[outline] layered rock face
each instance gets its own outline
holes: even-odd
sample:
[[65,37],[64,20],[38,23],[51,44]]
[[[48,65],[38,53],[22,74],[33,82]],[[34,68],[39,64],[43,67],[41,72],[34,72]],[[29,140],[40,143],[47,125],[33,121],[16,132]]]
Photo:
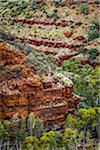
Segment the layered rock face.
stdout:
[[66,85],[65,85],[63,76],[53,73],[49,73],[46,75],[38,75],[34,69],[34,65],[25,63],[24,62],[25,57],[26,57],[24,53],[18,50],[17,50],[10,46],[6,43],[1,42],[0,45],[0,118],[3,119],[3,118],[8,119],[12,117],[15,113],[19,113],[20,118],[21,117],[23,116],[27,117],[30,112],[33,112],[45,122],[53,122],[58,123],[63,122],[65,118],[68,111],[75,111],[76,107],[79,102],[80,98],[74,94],[74,89],[72,81],[66,78]]

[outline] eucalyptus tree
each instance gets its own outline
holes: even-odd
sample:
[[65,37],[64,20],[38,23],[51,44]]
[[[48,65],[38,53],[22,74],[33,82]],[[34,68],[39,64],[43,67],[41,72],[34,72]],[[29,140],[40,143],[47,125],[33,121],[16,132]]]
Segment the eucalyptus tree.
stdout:
[[23,147],[24,148],[27,150],[41,150],[39,140],[34,136],[29,136],[27,137],[26,137],[24,142]]

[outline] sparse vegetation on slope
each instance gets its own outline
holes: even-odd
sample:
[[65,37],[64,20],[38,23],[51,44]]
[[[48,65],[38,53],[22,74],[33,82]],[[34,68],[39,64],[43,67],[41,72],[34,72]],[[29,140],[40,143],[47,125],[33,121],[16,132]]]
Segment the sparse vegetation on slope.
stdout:
[[0,150],[51,150],[57,149],[58,150],[98,150],[99,130],[99,121],[100,109],[99,98],[100,100],[99,89],[100,80],[99,78],[100,66],[99,57],[99,29],[100,27],[98,19],[98,14],[99,4],[96,2],[90,3],[77,1],[76,3],[72,3],[72,1],[60,0],[55,0],[51,2],[31,0],[18,0],[10,2],[0,2],[0,77]]

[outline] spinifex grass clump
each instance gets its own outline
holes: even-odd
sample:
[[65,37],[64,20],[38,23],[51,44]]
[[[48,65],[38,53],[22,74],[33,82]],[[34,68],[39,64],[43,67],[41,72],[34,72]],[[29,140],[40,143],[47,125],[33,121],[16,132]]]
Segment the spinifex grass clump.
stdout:
[[83,12],[86,16],[89,12],[88,13],[89,9],[89,4],[87,3],[83,3],[81,7],[82,11],[82,14]]
[[10,17],[15,17],[19,15],[20,14],[22,13],[19,11],[12,11],[10,15],[12,16]]
[[96,58],[99,53],[98,49],[96,48],[92,48],[88,50],[89,56],[89,60],[93,60],[96,59]]
[[28,12],[26,15],[26,18],[32,18],[34,15],[32,13]]
[[35,11],[36,10],[37,10],[41,11],[46,9],[48,6],[45,2],[43,2],[39,4],[35,4],[30,7]]
[[53,15],[54,19],[58,19],[59,18],[58,14],[58,10],[56,9],[54,9],[53,12],[52,17]]
[[93,21],[88,32],[88,41],[91,41],[95,39],[99,38],[99,22]]
[[26,57],[25,62],[31,63],[30,62],[34,64],[35,68],[39,74],[43,74],[47,72],[50,72],[56,70],[56,61],[52,55],[47,56],[43,53],[35,51],[31,53]]

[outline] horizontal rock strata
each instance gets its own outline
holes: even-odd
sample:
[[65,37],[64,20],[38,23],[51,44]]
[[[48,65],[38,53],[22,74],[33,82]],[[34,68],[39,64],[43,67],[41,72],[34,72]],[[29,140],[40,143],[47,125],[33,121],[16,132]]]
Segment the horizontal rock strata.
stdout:
[[69,110],[75,111],[76,107],[79,102],[79,97],[75,96],[74,93],[74,87],[73,82],[66,78],[67,84],[66,86],[64,83],[63,77],[58,78],[57,74],[52,73],[52,75],[48,73],[48,75],[41,75],[43,76],[38,75],[31,64],[25,64],[24,62],[25,54],[22,52],[13,48],[5,43],[1,42],[0,45],[0,118],[11,118],[15,113],[19,113],[20,118],[21,117],[23,116],[27,117],[30,112],[33,112],[45,122],[49,122],[53,121],[57,123],[59,123],[65,120],[66,114]]

